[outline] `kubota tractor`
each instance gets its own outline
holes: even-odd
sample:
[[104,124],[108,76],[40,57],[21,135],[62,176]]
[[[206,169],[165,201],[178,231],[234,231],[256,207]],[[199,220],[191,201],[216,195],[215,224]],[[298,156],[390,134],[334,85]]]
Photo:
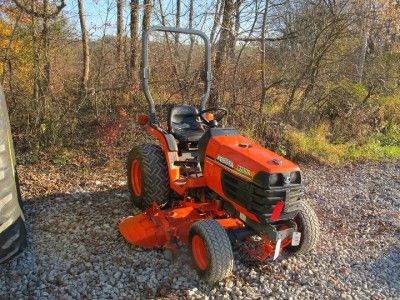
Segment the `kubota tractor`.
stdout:
[[[188,244],[200,276],[210,282],[219,281],[231,273],[233,266],[233,245],[254,259],[260,261],[278,257],[281,252],[294,253],[305,253],[313,249],[317,241],[319,232],[318,218],[312,208],[302,198],[302,177],[299,167],[292,162],[260,146],[242,135],[235,129],[220,126],[220,121],[228,114],[225,108],[205,108],[210,94],[211,74],[210,45],[207,37],[202,31],[163,27],[152,27],[143,33],[142,62],[142,84],[149,107],[149,114],[140,116],[138,122],[149,133],[159,140],[159,145],[149,144],[135,146],[129,154],[127,168],[128,185],[134,204],[145,212],[125,218],[119,224],[120,232],[129,243],[148,249],[161,248],[174,251],[181,245]],[[206,70],[204,76],[205,88],[199,109],[189,105],[178,105],[170,108],[167,127],[157,123],[155,105],[149,89],[150,70],[148,64],[148,53],[149,35],[156,31],[198,35],[205,43],[204,63]]]

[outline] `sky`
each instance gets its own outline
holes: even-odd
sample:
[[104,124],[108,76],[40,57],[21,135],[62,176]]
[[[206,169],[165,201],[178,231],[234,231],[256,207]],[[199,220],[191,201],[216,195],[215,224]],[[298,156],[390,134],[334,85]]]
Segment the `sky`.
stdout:
[[[117,16],[116,5],[116,0],[84,0],[85,12],[86,19],[89,32],[92,38],[97,38],[103,36],[104,30],[107,35],[114,35],[116,32],[116,20]],[[194,21],[194,27],[197,29],[204,29],[208,21],[204,22],[204,13],[202,16],[200,12],[206,12],[210,17],[213,12],[210,12],[208,8],[213,1],[211,0],[205,0],[201,1],[195,1],[195,15],[200,14]],[[80,29],[78,10],[78,5],[76,0],[68,0],[66,8],[63,11],[64,16],[68,19],[72,27],[79,33]],[[124,20],[125,32],[129,32],[129,21],[130,17],[129,6],[129,0],[125,0],[124,11]],[[163,0],[162,2],[167,15],[175,9],[175,0]],[[182,1],[182,18],[182,27],[188,26],[185,23],[187,19],[188,1]],[[152,24],[154,25],[159,24],[159,21],[153,16]],[[158,9],[158,1],[155,1]],[[104,24],[108,24],[105,27]]]
[[[88,28],[90,34],[93,38],[102,36],[105,28],[106,30],[106,34],[116,34],[116,1],[99,0],[95,1],[91,0],[84,0],[85,12],[86,20]],[[76,0],[73,1],[69,0],[66,7],[63,11],[64,16],[68,19],[72,27],[78,32],[80,32],[80,28],[78,10],[78,5]],[[128,9],[125,9],[123,13],[127,15],[124,18],[127,22],[129,18]],[[107,24],[106,28],[103,27],[107,20]]]

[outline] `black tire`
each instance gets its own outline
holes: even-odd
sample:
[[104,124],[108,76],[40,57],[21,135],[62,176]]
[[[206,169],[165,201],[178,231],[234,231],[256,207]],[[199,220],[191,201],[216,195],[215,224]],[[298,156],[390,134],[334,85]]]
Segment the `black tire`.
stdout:
[[[198,273],[201,278],[211,283],[214,283],[223,279],[231,274],[233,267],[234,260],[231,243],[226,232],[216,220],[212,219],[208,219],[204,220],[198,221],[191,225],[189,236],[189,244],[193,259]],[[204,244],[208,261],[205,269],[200,268],[196,261],[192,242],[195,237],[200,237]]]
[[298,227],[297,231],[301,232],[300,244],[297,246],[292,246],[287,248],[289,253],[298,254],[304,254],[309,252],[314,249],[319,239],[320,229],[319,222],[314,210],[307,202],[301,201],[300,204],[300,209],[294,220]]
[[[141,209],[150,208],[154,201],[161,206],[165,206],[169,201],[170,192],[168,171],[163,151],[158,145],[150,144],[143,144],[135,147],[131,150],[128,156],[127,167],[128,186],[131,196],[131,198],[134,204]],[[131,171],[133,162],[136,161],[139,163],[141,172],[141,189],[140,193],[135,192],[134,186],[132,182],[133,176]]]
[[[23,204],[20,191],[19,182],[18,177],[16,172],[15,174],[16,176],[14,180],[8,180],[9,189],[0,190],[0,197],[6,191],[12,189],[14,184],[16,189],[16,194],[9,194],[15,197],[16,195],[21,211],[21,216],[10,226],[5,230],[0,233],[0,264],[8,261],[22,253],[25,249],[27,245],[27,241],[26,232],[25,222],[22,215],[23,209]],[[4,200],[7,196],[2,198]]]
[[22,201],[19,189],[19,184],[16,169],[14,149],[11,137],[10,125],[4,95],[0,86],[0,263],[5,262],[18,255],[26,248],[26,231],[22,208]]
[[16,221],[4,231],[0,235],[0,263],[5,262],[21,254],[26,247],[27,243],[26,238],[26,230],[24,221],[21,216]]
[[20,188],[20,184],[19,177],[16,169],[15,172],[15,179],[17,194],[18,201],[22,212],[24,212],[24,202],[23,204]]

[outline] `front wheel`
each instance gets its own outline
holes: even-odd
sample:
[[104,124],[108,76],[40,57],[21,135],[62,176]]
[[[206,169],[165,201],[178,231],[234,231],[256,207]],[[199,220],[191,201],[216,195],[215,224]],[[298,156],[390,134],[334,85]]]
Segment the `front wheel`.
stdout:
[[233,255],[232,248],[230,241],[226,232],[216,220],[212,219],[208,219],[204,220],[198,221],[191,226],[189,234],[189,243],[191,251],[199,276],[210,283],[214,283],[223,279],[232,273],[233,266]]
[[320,230],[319,226],[319,222],[314,210],[307,202],[301,201],[300,204],[300,209],[294,220],[297,225],[297,230],[301,233],[300,244],[297,246],[292,246],[287,248],[288,252],[292,253],[296,253],[303,254],[309,252],[314,249],[319,239]]

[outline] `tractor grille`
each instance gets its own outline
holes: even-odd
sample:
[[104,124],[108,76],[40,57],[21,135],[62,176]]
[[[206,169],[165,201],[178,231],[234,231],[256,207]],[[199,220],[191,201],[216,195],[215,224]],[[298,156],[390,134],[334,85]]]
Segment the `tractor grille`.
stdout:
[[222,174],[222,186],[224,194],[229,198],[257,216],[261,222],[268,223],[275,205],[279,201],[285,201],[285,209],[280,218],[282,220],[292,219],[296,213],[290,212],[285,213],[287,207],[293,207],[300,199],[303,193],[301,184],[292,185],[283,187],[276,187],[269,189],[264,189],[257,186],[250,182],[245,181],[225,171]]

